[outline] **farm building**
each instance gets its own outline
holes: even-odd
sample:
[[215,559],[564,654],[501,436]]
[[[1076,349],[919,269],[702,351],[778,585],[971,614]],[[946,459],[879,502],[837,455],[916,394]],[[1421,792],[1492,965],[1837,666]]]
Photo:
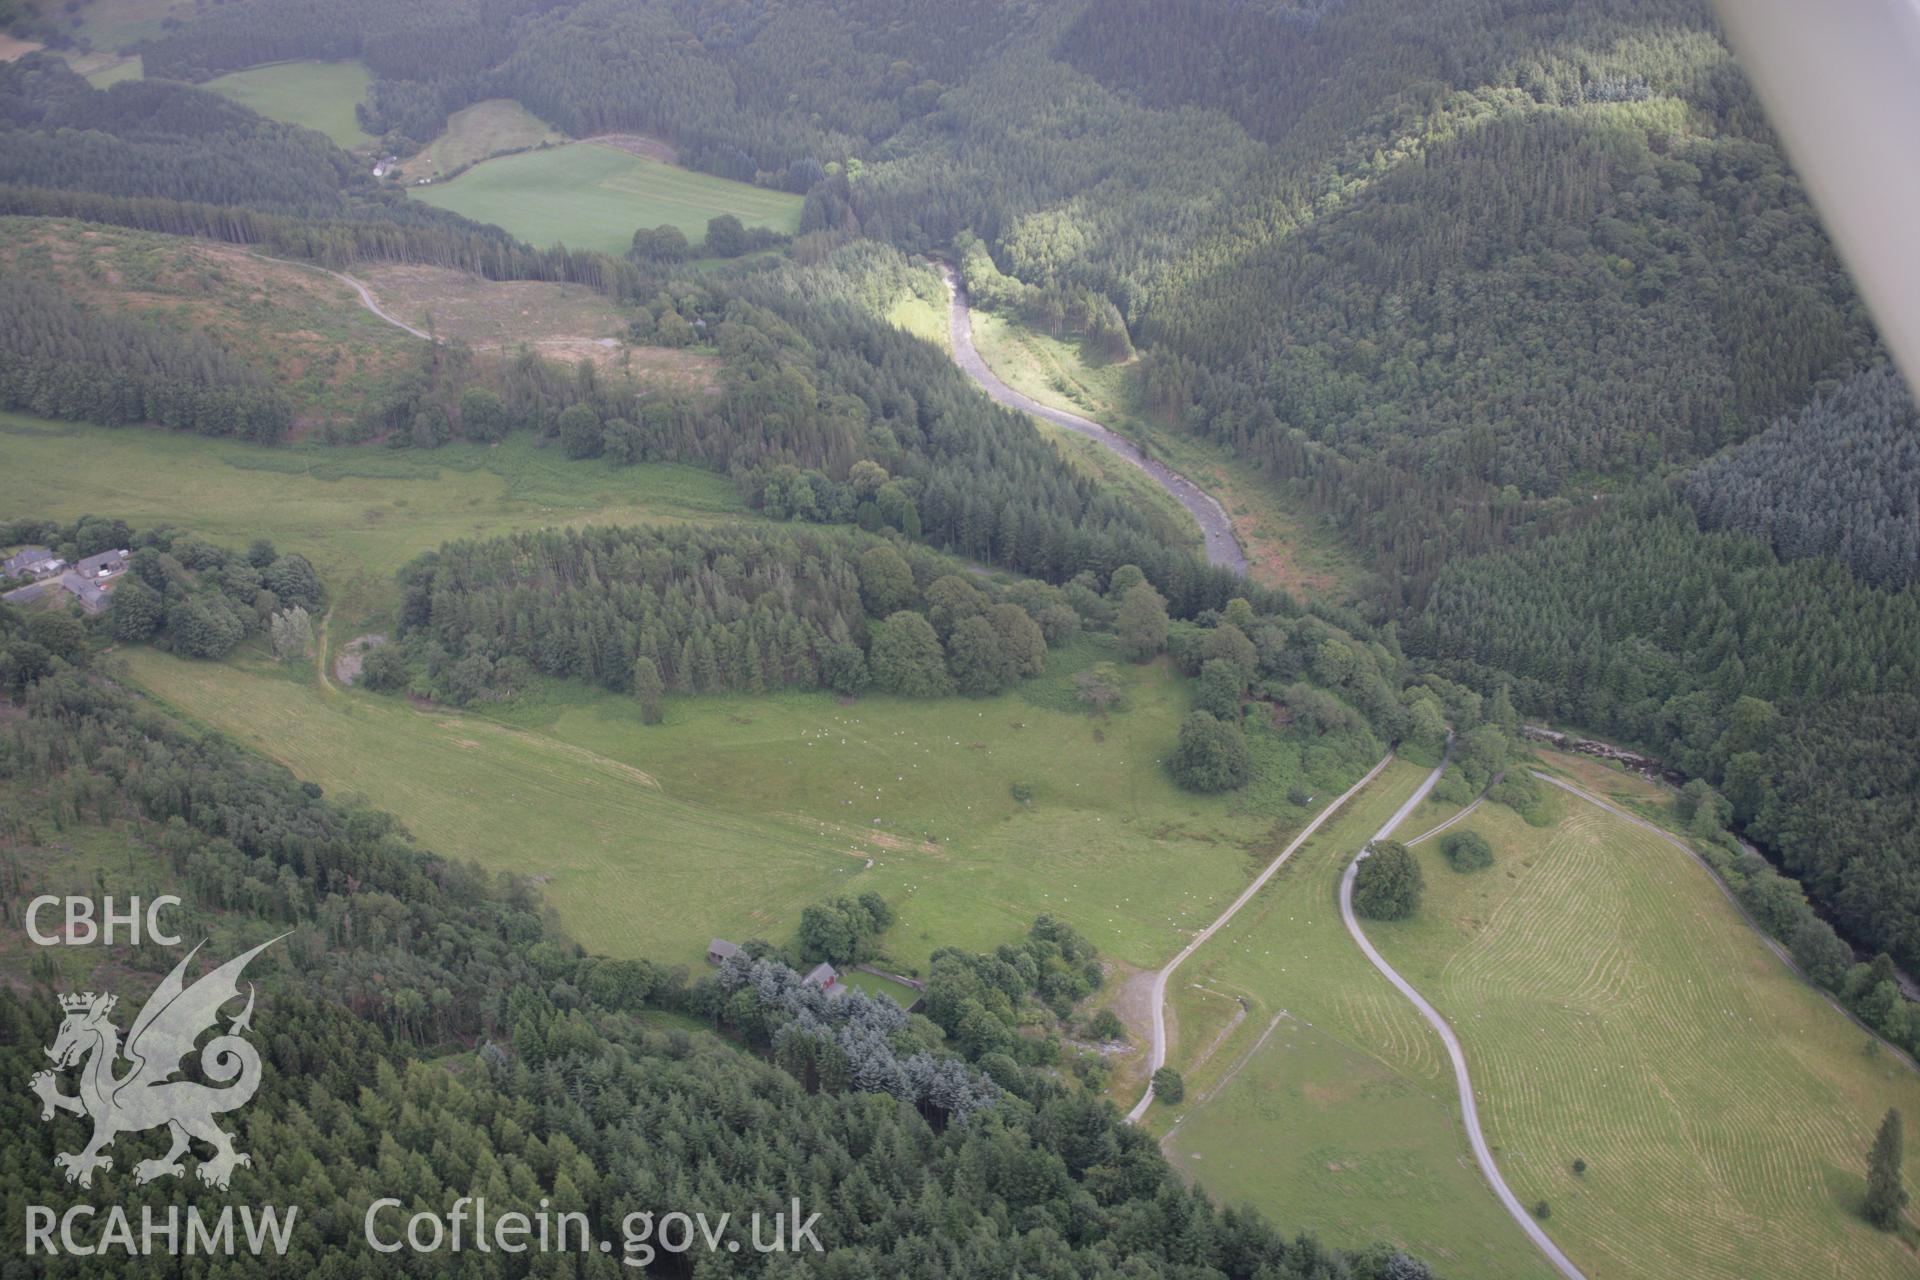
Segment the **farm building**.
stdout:
[[715,937],[710,941],[707,951],[707,960],[709,964],[719,965],[729,958],[741,953],[739,946],[727,940]]
[[[118,548],[81,559],[70,568],[60,571],[63,562],[56,560],[37,561],[32,564],[53,567],[34,571],[41,576],[40,580],[6,593],[1,599],[13,604],[26,604],[44,598],[56,589],[65,591],[78,601],[84,611],[90,614],[101,613],[109,605],[112,586],[128,567],[131,551]],[[56,572],[59,576],[51,578],[44,576]],[[43,550],[29,547],[28,551]]]
[[43,578],[59,571],[65,562],[54,556],[48,548],[28,545],[0,564],[0,575],[8,578],[23,577]]
[[839,977],[837,970],[830,963],[822,962],[805,974],[802,980],[803,985],[815,986],[831,994],[835,992]]

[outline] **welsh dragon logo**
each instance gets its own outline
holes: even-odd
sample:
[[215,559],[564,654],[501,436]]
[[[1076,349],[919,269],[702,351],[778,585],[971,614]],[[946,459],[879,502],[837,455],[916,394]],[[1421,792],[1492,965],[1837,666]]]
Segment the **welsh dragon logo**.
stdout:
[[[240,995],[239,978],[249,961],[281,938],[275,938],[234,958],[189,986],[184,974],[200,946],[196,946],[162,982],[135,1018],[123,1049],[118,1028],[109,1020],[118,997],[90,992],[59,997],[65,1016],[53,1046],[45,1051],[59,1072],[81,1065],[77,1095],[59,1093],[57,1071],[36,1072],[29,1085],[42,1101],[42,1121],[51,1120],[58,1110],[91,1117],[95,1130],[83,1151],[54,1156],[69,1181],[90,1188],[95,1169],[112,1170],[114,1160],[103,1153],[120,1133],[167,1126],[173,1144],[163,1157],[139,1161],[134,1168],[135,1181],[144,1184],[162,1176],[183,1177],[181,1158],[196,1139],[214,1148],[214,1157],[201,1161],[195,1173],[204,1183],[225,1190],[236,1166],[251,1164],[251,1157],[234,1149],[235,1135],[223,1131],[214,1117],[243,1107],[256,1093],[262,1076],[259,1052],[240,1034],[249,1030],[254,1004],[253,984],[247,984],[247,1005],[225,1030],[198,1050],[201,1073],[212,1085],[175,1078],[203,1032],[217,1028],[221,1007]],[[133,1065],[124,1075],[115,1076],[116,1062],[123,1055]]]

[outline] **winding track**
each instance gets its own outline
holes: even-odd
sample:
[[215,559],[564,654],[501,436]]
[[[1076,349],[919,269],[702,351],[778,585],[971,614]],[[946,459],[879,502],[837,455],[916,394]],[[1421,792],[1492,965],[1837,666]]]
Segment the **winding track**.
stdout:
[[993,400],[1095,440],[1119,458],[1142,471],[1192,515],[1202,531],[1208,562],[1245,577],[1247,561],[1232,531],[1231,520],[1219,502],[1181,474],[1143,453],[1132,441],[1095,421],[1046,405],[1009,387],[988,367],[974,346],[967,294],[953,267],[944,263],[938,265],[949,293],[951,342],[955,361]]
[[345,283],[355,290],[364,308],[378,318],[422,340],[436,341],[430,334],[411,325],[383,309],[365,283],[349,275],[310,263],[276,258],[247,249],[248,255],[264,261],[296,267],[325,274]]
[[1440,1034],[1452,1063],[1465,1126],[1478,1165],[1507,1212],[1566,1280],[1586,1280],[1583,1274],[1542,1229],[1504,1181],[1485,1138],[1478,1115],[1477,1104],[1462,1047],[1447,1021],[1424,997],[1386,962],[1361,930],[1352,907],[1352,892],[1360,862],[1367,857],[1372,842],[1385,839],[1427,796],[1441,776],[1448,759],[1444,759],[1349,864],[1340,884],[1339,905],[1346,928],[1371,963],[1412,1003],[1430,1025]]
[[1152,1017],[1148,1088],[1126,1117],[1129,1122],[1137,1123],[1147,1110],[1153,1098],[1151,1074],[1166,1063],[1165,996],[1168,979],[1180,964],[1231,920],[1319,828],[1323,823],[1384,770],[1394,757],[1390,752],[1363,777],[1316,815],[1217,919],[1193,936],[1186,946],[1155,975],[1151,997]]

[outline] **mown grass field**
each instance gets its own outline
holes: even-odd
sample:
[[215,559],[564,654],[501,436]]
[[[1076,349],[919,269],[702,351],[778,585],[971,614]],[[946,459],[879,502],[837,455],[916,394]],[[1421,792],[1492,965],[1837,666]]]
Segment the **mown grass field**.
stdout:
[[492,223],[538,246],[558,244],[622,255],[630,249],[634,230],[666,224],[680,228],[697,248],[710,218],[730,212],[750,226],[772,227],[784,232],[796,231],[803,202],[799,196],[738,183],[594,143],[575,143],[486,161],[447,183],[408,189],[415,198],[484,223]]
[[[1077,344],[1054,339],[997,313],[972,310],[974,342],[981,355],[1004,382],[1034,399],[1095,419],[1137,441],[1214,496],[1228,510],[1256,581],[1310,597],[1345,599],[1358,593],[1367,575],[1357,559],[1332,532],[1290,508],[1234,462],[1227,452],[1195,438],[1158,428],[1141,413],[1129,365],[1091,361]],[[1120,464],[1116,470],[1137,475],[1133,468]]]
[[394,596],[393,575],[406,561],[449,540],[552,525],[744,518],[748,515],[726,477],[692,467],[658,464],[619,468],[598,462],[575,462],[519,433],[494,447],[455,443],[427,453],[376,446],[271,448],[145,428],[105,428],[0,414],[0,511],[71,519],[85,513],[123,517],[137,527],[165,522],[186,526],[216,542],[239,548],[262,536],[311,558],[333,596],[336,632],[344,639],[382,620]]
[[[1163,665],[1126,668],[1130,709],[1104,719],[1058,708],[1073,673],[1107,653],[1091,640],[1054,656],[1049,674],[996,699],[922,702],[871,696],[846,704],[827,694],[669,699],[666,724],[643,726],[631,701],[584,689],[554,686],[492,718],[319,686],[310,673],[254,658],[227,664],[192,663],[140,647],[126,652],[133,680],[185,713],[266,752],[336,794],[355,793],[398,815],[429,848],[536,877],[566,926],[585,945],[610,953],[697,964],[711,935],[790,940],[802,906],[836,892],[878,890],[899,915],[885,942],[893,965],[911,969],[941,945],[989,948],[1019,935],[1040,912],[1058,911],[1115,957],[1136,964],[1160,960],[1236,893],[1270,840],[1299,821],[1291,807],[1181,793],[1159,763],[1188,705],[1186,684]],[[1015,781],[1032,788],[1027,804],[1012,798]]]
[[565,141],[565,135],[546,124],[512,98],[485,99],[450,115],[445,131],[415,155],[401,162],[400,173],[408,180],[423,177],[438,179],[451,172],[506,151]]
[[[1416,920],[1367,926],[1376,946],[1454,1023],[1480,1089],[1483,1120],[1509,1183],[1524,1202],[1550,1201],[1552,1235],[1592,1277],[1731,1279],[1757,1276],[1886,1277],[1920,1273],[1913,1242],[1872,1230],[1861,1218],[1865,1153],[1887,1106],[1920,1116],[1920,1079],[1835,1012],[1769,952],[1700,867],[1656,837],[1571,796],[1557,795],[1558,823],[1536,830],[1503,807],[1484,806],[1459,826],[1485,834],[1497,852],[1496,867],[1467,876],[1450,871],[1435,841],[1418,847],[1429,891]],[[1653,791],[1648,785],[1580,759],[1554,757],[1590,789]],[[1570,1170],[1575,1158],[1588,1162],[1583,1177]],[[1920,1171],[1910,1154],[1909,1186]]]
[[1188,1100],[1176,1109],[1155,1104],[1147,1123],[1166,1133],[1163,1144],[1174,1164],[1225,1203],[1255,1205],[1281,1222],[1311,1222],[1324,1240],[1349,1246],[1386,1238],[1433,1262],[1442,1274],[1489,1280],[1543,1280],[1553,1273],[1503,1211],[1471,1162],[1441,1044],[1412,1009],[1367,963],[1340,922],[1334,893],[1347,861],[1417,785],[1427,769],[1398,760],[1304,846],[1250,905],[1174,974],[1169,984],[1171,1063],[1187,1074]]
[[204,87],[242,104],[268,118],[304,126],[322,133],[347,150],[375,142],[359,125],[354,108],[366,95],[371,77],[368,68],[358,61],[332,62],[297,61],[270,64],[235,72],[207,81]]

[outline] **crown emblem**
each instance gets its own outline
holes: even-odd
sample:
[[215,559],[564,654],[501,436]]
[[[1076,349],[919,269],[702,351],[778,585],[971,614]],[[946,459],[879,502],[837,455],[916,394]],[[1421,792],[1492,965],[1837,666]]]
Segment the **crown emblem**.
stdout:
[[102,995],[97,997],[93,992],[67,994],[59,997],[60,1006],[66,1013],[78,1013],[91,1011],[98,1005],[102,1012],[110,1010],[118,997]]

